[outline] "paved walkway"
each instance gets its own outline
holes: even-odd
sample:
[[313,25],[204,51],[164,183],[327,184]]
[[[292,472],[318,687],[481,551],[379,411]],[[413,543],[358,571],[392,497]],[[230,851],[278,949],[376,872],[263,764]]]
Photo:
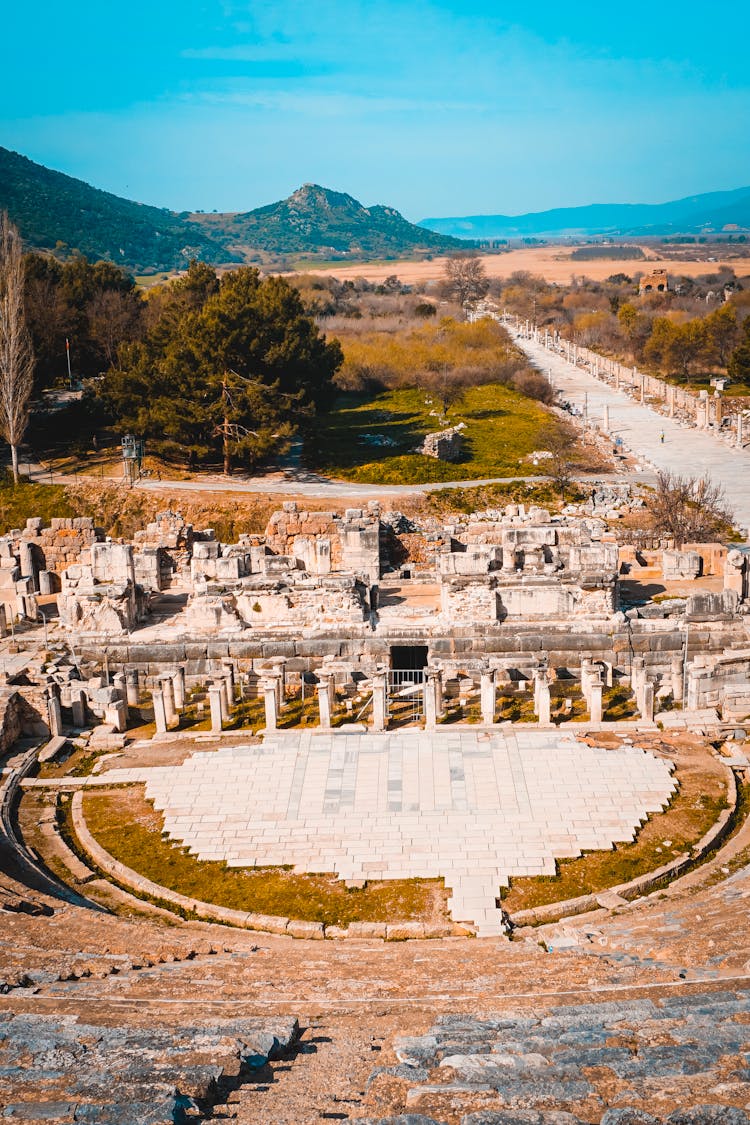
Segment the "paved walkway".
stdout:
[[[516,342],[545,374],[551,370],[554,386],[573,404],[582,409],[587,397],[587,414],[593,425],[601,426],[604,405],[609,407],[610,433],[619,436],[630,450],[656,467],[689,476],[708,476],[715,482],[723,485],[728,503],[741,527],[750,527],[750,450],[734,448],[709,432],[702,432],[661,414],[597,379],[585,369],[575,366],[559,355],[546,349],[543,344],[517,336]],[[665,439],[663,443],[660,436],[663,431]]]
[[596,749],[558,732],[533,731],[508,733],[458,730],[431,734],[418,731],[385,734],[279,733],[266,737],[262,746],[238,746],[193,755],[180,766],[111,770],[106,775],[111,784],[145,782],[147,795],[164,814],[166,831],[204,860],[226,860],[231,867],[293,864],[302,873],[334,872],[344,879],[444,878],[452,896],[449,903],[454,920],[476,924],[481,937],[502,932],[502,919],[494,901],[511,876],[554,875],[556,858],[579,855],[582,850],[609,849],[615,841],[629,841],[642,820],[665,805],[675,787],[667,762],[637,748]]

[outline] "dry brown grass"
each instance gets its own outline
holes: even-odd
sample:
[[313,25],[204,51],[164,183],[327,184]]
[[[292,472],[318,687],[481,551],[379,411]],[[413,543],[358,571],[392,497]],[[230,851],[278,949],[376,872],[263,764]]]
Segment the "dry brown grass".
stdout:
[[345,926],[354,921],[400,922],[412,920],[447,923],[446,892],[441,880],[371,881],[362,889],[349,889],[334,875],[300,875],[285,867],[229,868],[225,863],[199,860],[178,844],[163,837],[164,819],[145,798],[142,786],[84,796],[84,813],[89,830],[100,845],[122,863],[156,883],[193,898],[233,909]]
[[[503,279],[518,271],[527,271],[540,276],[550,283],[569,284],[574,276],[600,281],[623,270],[629,272],[665,268],[671,272],[693,277],[719,270],[723,266],[738,265],[737,260],[729,257],[712,263],[699,259],[679,261],[657,257],[649,246],[642,247],[648,260],[621,262],[609,260],[577,262],[571,258],[572,249],[558,246],[515,249],[506,253],[480,256],[488,277]],[[396,275],[403,284],[416,284],[442,279],[444,272],[444,258],[437,257],[429,261],[397,261],[315,269],[311,268],[305,272],[319,272],[344,280],[361,277],[373,282],[382,282],[389,276]]]

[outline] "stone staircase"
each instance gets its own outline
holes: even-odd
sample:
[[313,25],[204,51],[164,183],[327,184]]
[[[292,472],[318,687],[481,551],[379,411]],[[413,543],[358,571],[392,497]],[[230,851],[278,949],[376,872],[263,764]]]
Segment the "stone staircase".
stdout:
[[84,1122],[88,1125],[164,1125],[204,1119],[232,1093],[292,1046],[298,1035],[297,1021],[291,1018],[241,1019],[217,1023],[207,1027],[180,1025],[138,1027],[84,1023],[74,1016],[14,1014],[0,1009],[0,1116],[16,1122]]
[[746,1125],[750,1120],[745,1110],[750,1104],[750,991],[727,989],[662,995],[660,999],[629,999],[549,1008],[544,1014],[521,1012],[475,1017],[461,1014],[440,1016],[426,1035],[395,1039],[396,1065],[375,1070],[369,1082],[367,1104],[379,1111],[359,1120],[359,1125],[572,1125],[578,1121],[617,1125],[646,1125],[667,1120],[672,1125]]

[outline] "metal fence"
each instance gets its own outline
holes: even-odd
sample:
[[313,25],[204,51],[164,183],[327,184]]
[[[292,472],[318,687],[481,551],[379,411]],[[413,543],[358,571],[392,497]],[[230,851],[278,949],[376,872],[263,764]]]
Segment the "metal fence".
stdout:
[[419,720],[423,715],[423,693],[424,671],[411,669],[391,669],[388,674],[388,709],[391,723],[404,723]]

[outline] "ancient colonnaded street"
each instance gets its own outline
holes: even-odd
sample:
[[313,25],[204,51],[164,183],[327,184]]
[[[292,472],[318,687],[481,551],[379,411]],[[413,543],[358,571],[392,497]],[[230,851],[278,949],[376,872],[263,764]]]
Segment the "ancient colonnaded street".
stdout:
[[608,849],[617,841],[630,840],[643,821],[666,804],[675,787],[668,763],[631,745],[613,750],[593,747],[556,732],[474,732],[466,729],[448,733],[425,733],[414,729],[390,734],[293,733],[268,735],[262,743],[191,755],[181,766],[110,770],[105,776],[107,784],[146,782],[146,794],[165,815],[165,830],[203,860],[225,860],[231,867],[294,864],[298,872],[334,872],[347,880],[443,877],[452,894],[449,904],[454,921],[474,923],[479,937],[502,932],[502,917],[495,904],[498,892],[514,876],[555,875],[555,859],[577,855],[583,850]]

